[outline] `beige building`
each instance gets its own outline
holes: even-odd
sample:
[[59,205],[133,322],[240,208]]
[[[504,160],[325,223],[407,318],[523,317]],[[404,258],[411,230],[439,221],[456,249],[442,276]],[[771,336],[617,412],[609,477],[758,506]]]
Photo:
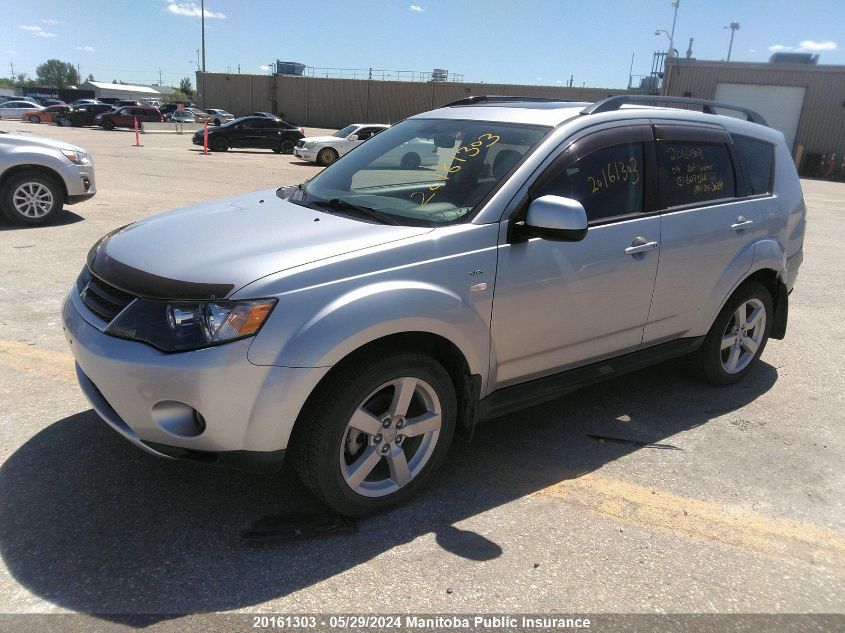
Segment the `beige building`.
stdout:
[[837,167],[845,152],[845,66],[783,63],[755,63],[702,61],[678,58],[667,60],[662,91],[663,95],[684,96],[714,100],[752,108],[764,116],[771,126],[783,132],[802,173],[816,175],[818,162],[823,154],[829,159],[832,152],[837,154]]

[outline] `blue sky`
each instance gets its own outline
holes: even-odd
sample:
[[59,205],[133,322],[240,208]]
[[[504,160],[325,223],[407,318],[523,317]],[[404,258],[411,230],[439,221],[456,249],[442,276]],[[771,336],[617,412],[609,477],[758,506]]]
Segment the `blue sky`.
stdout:
[[[672,30],[672,0],[410,0],[206,0],[206,63],[208,71],[256,72],[277,58],[317,67],[372,68],[424,71],[437,67],[463,74],[466,80],[551,85],[566,83],[574,74],[574,85],[625,87],[633,54],[635,75],[649,73],[653,51],[667,48],[668,37],[654,34],[656,29]],[[97,80],[156,83],[161,69],[163,82],[171,85],[195,71],[196,50],[200,45],[199,0],[39,0],[35,2],[4,0],[0,28],[0,73],[25,72],[34,77],[36,65],[52,57],[80,65],[83,76],[92,73]],[[692,36],[694,56],[700,59],[725,59],[731,31],[723,28],[733,20],[739,21],[731,60],[767,62],[772,47],[819,52],[822,64],[845,64],[845,0],[680,0],[674,45],[683,57]]]

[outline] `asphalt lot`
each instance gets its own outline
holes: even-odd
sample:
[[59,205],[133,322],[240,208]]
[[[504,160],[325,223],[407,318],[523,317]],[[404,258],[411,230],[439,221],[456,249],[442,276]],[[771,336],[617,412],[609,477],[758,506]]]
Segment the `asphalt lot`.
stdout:
[[[704,386],[670,364],[632,374],[485,425],[470,444],[458,439],[434,484],[421,498],[381,516],[360,521],[358,533],[263,547],[245,544],[240,535],[262,516],[315,509],[318,504],[289,471],[276,476],[250,475],[152,458],[117,436],[93,413],[76,384],[59,317],[60,305],[95,240],[110,230],[161,210],[224,196],[300,182],[320,169],[268,151],[248,150],[202,156],[184,135],[146,134],[135,148],[133,133],[1,122],[0,129],[32,131],[83,145],[95,158],[98,194],[88,202],[68,208],[56,225],[28,230],[0,224],[0,397],[4,404],[0,418],[0,612],[154,613],[162,623],[185,614],[235,610],[269,613],[303,612],[462,613],[470,612],[653,613],[673,612],[736,613],[842,612],[845,601],[845,494],[843,421],[845,326],[841,293],[844,184],[803,180],[809,213],[804,262],[791,302],[787,339],[769,342],[760,364],[744,383],[723,389]],[[629,441],[597,441],[596,435]],[[120,623],[120,615],[96,617]]]

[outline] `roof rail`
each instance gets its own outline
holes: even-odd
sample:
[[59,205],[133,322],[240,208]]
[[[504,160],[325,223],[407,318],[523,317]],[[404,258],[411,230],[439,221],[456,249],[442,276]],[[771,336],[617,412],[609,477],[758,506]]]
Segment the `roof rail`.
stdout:
[[663,104],[696,105],[702,106],[705,114],[717,114],[714,108],[728,109],[744,113],[748,121],[769,127],[767,121],[757,112],[748,108],[702,99],[683,97],[652,95],[616,95],[604,99],[588,106],[581,111],[582,115],[594,114],[618,110],[625,104]]
[[572,100],[554,98],[540,97],[506,96],[498,95],[481,95],[477,96],[472,96],[457,100],[446,104],[440,107],[465,106],[486,102],[568,102]]

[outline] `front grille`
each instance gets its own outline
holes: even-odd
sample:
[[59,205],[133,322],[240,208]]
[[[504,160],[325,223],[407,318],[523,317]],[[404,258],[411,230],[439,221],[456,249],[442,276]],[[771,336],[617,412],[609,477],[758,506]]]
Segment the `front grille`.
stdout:
[[109,322],[131,302],[135,297],[131,294],[114,287],[91,274],[86,267],[82,274],[78,283],[81,300],[94,314],[105,322]]

